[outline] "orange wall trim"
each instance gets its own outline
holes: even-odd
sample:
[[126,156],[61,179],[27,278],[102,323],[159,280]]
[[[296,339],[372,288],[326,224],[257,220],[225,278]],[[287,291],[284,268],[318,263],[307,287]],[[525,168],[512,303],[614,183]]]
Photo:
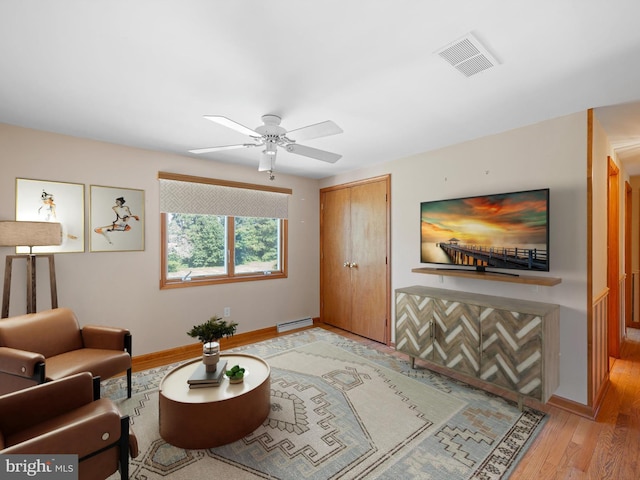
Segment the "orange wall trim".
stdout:
[[552,395],[547,404],[549,405],[592,420],[596,418],[599,408],[595,408],[585,405],[558,396]]

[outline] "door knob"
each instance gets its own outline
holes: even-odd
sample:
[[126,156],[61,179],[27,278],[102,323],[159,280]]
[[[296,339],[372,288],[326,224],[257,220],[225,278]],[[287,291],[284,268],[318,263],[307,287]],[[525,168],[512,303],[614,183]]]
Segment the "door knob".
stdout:
[[343,267],[350,267],[350,264],[347,260],[345,263],[344,261]]
[[357,268],[358,264],[357,266],[357,263],[350,263],[349,267],[352,268]]

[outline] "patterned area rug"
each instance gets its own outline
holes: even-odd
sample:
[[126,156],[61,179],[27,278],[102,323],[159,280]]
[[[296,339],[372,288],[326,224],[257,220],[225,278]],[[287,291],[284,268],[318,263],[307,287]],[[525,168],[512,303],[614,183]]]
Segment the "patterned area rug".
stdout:
[[204,450],[187,450],[174,447],[161,440],[158,430],[158,384],[172,365],[134,374],[134,397],[126,399],[125,379],[118,378],[103,382],[103,397],[114,398],[123,413],[129,414],[140,445],[140,455],[130,463],[130,478],[142,480],[169,478],[183,480],[198,478],[326,480],[331,479],[506,479],[546,421],[544,414],[531,410],[520,411],[515,404],[424,369],[411,370],[409,363],[321,329],[312,329],[232,350],[257,355],[268,360],[271,367],[271,412],[264,424],[247,437],[225,446]]

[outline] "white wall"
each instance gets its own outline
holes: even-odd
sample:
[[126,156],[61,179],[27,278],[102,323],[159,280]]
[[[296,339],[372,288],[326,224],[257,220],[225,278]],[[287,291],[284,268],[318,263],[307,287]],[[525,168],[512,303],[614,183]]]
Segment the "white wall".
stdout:
[[[561,325],[560,342],[561,353],[560,386],[555,394],[583,404],[587,404],[587,347],[586,302],[587,279],[586,264],[586,168],[587,120],[586,111],[503,133],[394,161],[355,172],[325,179],[320,182],[321,188],[387,173],[391,173],[392,245],[392,289],[413,285],[423,285],[553,303],[561,305],[560,321]],[[544,287],[417,274],[411,272],[412,268],[421,266],[419,254],[419,206],[421,201],[540,188],[550,187],[551,206],[550,276],[562,278],[562,283],[553,287]]]
[[[82,253],[64,253],[55,255],[59,305],[73,308],[82,324],[103,324],[129,327],[134,335],[134,355],[141,354],[194,343],[185,333],[190,327],[215,315],[222,315],[224,307],[231,307],[231,320],[239,323],[238,333],[269,327],[279,322],[319,316],[319,206],[318,181],[278,174],[274,183],[256,170],[183,156],[166,154],[48,133],[0,124],[0,219],[15,219],[15,178],[22,178],[85,184],[85,219],[86,251]],[[289,211],[289,278],[283,279],[164,290],[159,289],[160,263],[158,188],[157,171],[162,171],[293,188]],[[90,253],[88,240],[89,216],[89,188],[91,184],[145,190],[146,215],[145,252]],[[10,316],[25,313],[25,283],[24,262],[14,265]],[[44,263],[38,265],[38,310],[50,308],[47,269]],[[13,248],[0,248],[0,262],[4,266],[4,256],[14,253]]]

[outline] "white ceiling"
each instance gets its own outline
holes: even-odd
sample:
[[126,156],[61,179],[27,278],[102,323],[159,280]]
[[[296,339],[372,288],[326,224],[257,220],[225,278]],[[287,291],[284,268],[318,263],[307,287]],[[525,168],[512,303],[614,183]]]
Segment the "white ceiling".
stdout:
[[[345,133],[302,143],[344,155],[334,165],[279,151],[276,171],[320,178],[595,107],[597,116],[622,156],[640,174],[640,103],[618,106],[640,100],[640,2],[636,0],[481,0],[171,0],[1,0],[0,5],[0,122],[189,156],[189,149],[244,142],[248,137],[204,119],[202,115],[223,115],[251,128],[259,127],[262,114],[278,114],[287,130],[333,119]],[[476,35],[501,64],[467,79],[433,52],[471,32]],[[258,167],[260,149],[241,149],[198,156],[204,161],[211,159]]]

